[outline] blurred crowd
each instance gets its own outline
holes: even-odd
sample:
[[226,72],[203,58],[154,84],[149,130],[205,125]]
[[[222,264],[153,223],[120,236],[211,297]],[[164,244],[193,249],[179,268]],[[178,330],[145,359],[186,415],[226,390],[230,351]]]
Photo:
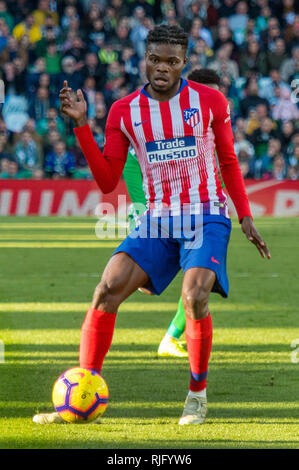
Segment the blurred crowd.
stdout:
[[104,144],[104,131],[107,114],[112,103],[146,83],[144,53],[147,34],[157,23],[180,24],[189,34],[189,60],[184,72],[185,77],[193,68],[213,68],[221,77],[221,91],[228,97],[235,140],[235,148],[244,178],[271,179],[299,179],[299,14],[297,0],[210,0],[138,0],[0,0],[0,76],[5,86],[5,102],[1,105],[0,130],[0,179],[45,178],[91,178],[90,172],[72,131],[72,122],[60,115],[58,94],[65,78],[74,90],[81,88],[87,100],[89,122],[100,149]]

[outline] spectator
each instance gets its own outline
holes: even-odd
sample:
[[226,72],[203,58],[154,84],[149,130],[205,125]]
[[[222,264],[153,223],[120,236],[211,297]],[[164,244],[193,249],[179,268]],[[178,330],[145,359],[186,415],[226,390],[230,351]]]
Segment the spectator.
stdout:
[[295,165],[297,166],[292,166],[288,167],[287,175],[287,179],[294,180],[298,180],[299,178],[299,165]]
[[219,18],[224,17],[226,18],[229,17],[235,13],[235,8],[236,0],[223,0],[220,5],[218,9]]
[[20,95],[20,96],[12,94],[6,97],[5,102],[2,109],[2,115],[6,126],[8,131],[15,132],[21,132],[29,118],[28,109],[28,103],[25,97]]
[[95,96],[96,92],[95,85],[95,79],[92,77],[87,77],[84,82],[83,87],[83,93],[85,94],[88,108],[87,110],[88,116],[89,118],[95,116]]
[[259,104],[265,104],[269,109],[269,106],[268,101],[264,98],[262,98],[258,95],[259,91],[257,78],[254,75],[247,80],[244,90],[246,97],[240,101],[240,110],[243,116],[246,117],[250,108],[254,108]]
[[291,55],[291,58],[289,58],[285,59],[281,65],[281,66],[280,70],[282,79],[286,82],[288,82],[290,78],[295,72],[299,70],[299,43],[297,46],[293,47]]
[[224,25],[220,27],[219,26],[217,33],[217,38],[215,42],[214,46],[216,50],[220,48],[221,46],[226,44],[228,43],[232,43],[234,46],[235,48],[235,44],[233,40],[232,33],[228,26]]
[[256,108],[252,107],[253,108],[250,108],[248,112],[248,116],[246,120],[244,118],[245,126],[245,131],[247,135],[247,136],[251,136],[255,130],[260,128],[260,120],[259,120]]
[[246,150],[241,150],[239,154],[239,163],[241,171],[243,178],[247,179],[248,178],[253,178],[254,176],[255,175],[251,172],[250,163],[250,157],[247,153]]
[[31,100],[29,107],[29,113],[30,117],[38,121],[45,119],[47,116],[48,111],[51,106],[51,103],[49,97],[49,90],[45,87],[39,87],[36,94]]
[[256,40],[252,40],[247,46],[245,50],[241,55],[239,64],[240,70],[240,74],[243,76],[248,77],[252,75],[252,72],[259,72],[263,75],[267,75],[267,69],[266,54],[261,51],[259,42]]
[[54,147],[54,146],[58,141],[62,140],[62,134],[61,136],[57,130],[58,129],[51,129],[45,136],[43,140],[43,154],[46,155],[52,151]]
[[289,88],[288,84],[281,79],[281,75],[279,70],[274,68],[269,71],[269,77],[261,77],[258,82],[259,90],[259,96],[266,99],[270,105],[275,105],[280,97],[276,96],[275,95],[277,87],[279,92],[276,93],[280,95],[280,91],[282,88]]
[[279,140],[280,139],[272,138],[269,141],[267,151],[259,157],[254,160],[254,177],[257,178],[270,179],[273,167],[273,163],[276,157],[282,156],[281,151],[281,144]]
[[258,121],[261,122],[261,120],[269,116],[268,108],[267,108],[266,104],[261,103],[257,105],[256,108],[255,108]]
[[72,5],[67,5],[65,8],[64,13],[62,16],[61,21],[61,25],[63,29],[68,30],[73,19],[74,20],[79,20],[79,18],[76,7]]
[[287,53],[286,52],[285,42],[283,38],[277,37],[279,38],[276,38],[273,44],[273,49],[267,51],[267,62],[268,70],[273,69],[280,69],[280,68],[282,64],[288,57]]
[[35,24],[41,28],[45,25],[47,18],[49,17],[53,20],[55,24],[58,24],[59,18],[57,12],[53,11],[51,11],[50,6],[50,1],[48,0],[39,0],[38,3],[38,8],[33,11],[33,15]]
[[212,49],[209,48],[206,43],[205,40],[200,38],[194,45],[193,52],[193,53],[197,55],[197,59],[198,65],[199,65],[203,68],[206,68],[213,57],[213,53]]
[[213,38],[211,33],[208,29],[204,27],[202,19],[198,17],[195,17],[192,22],[192,24],[191,29],[189,35],[190,35],[189,46],[191,50],[193,47],[193,43],[197,41],[200,38],[204,40],[209,48],[212,48],[214,43]]
[[76,70],[76,60],[73,56],[69,55],[67,55],[62,59],[61,63],[62,73],[61,71],[60,83],[62,87],[63,81],[63,80],[67,80],[68,82],[68,86],[74,90],[81,88],[83,82],[83,78],[80,72]]
[[9,171],[9,162],[12,158],[11,156],[7,156],[7,157],[0,158],[0,179],[7,179],[5,178]]
[[228,20],[228,24],[230,29],[234,33],[235,37],[241,32],[243,31],[244,32],[247,26],[248,20],[249,19],[248,14],[247,15],[248,11],[247,3],[243,1],[239,1],[236,6],[236,10],[233,14],[229,16]]
[[66,149],[66,145],[64,141],[60,140],[54,144],[53,150],[46,155],[45,159],[45,163],[44,170],[47,176],[54,179],[66,178],[72,177],[75,170],[75,158],[73,154]]
[[[40,134],[36,132],[36,123],[34,119],[30,118],[26,123],[23,129],[23,132],[28,131],[29,132],[31,137],[40,149],[44,148],[43,147],[43,138]],[[22,134],[14,134],[13,144],[15,145],[20,139],[20,138]],[[43,154],[42,150],[41,153]]]
[[284,121],[282,124],[281,128],[281,132],[280,139],[282,144],[282,148],[284,152],[285,152],[287,148],[291,143],[293,138],[296,134],[296,131],[294,126],[293,121]]
[[35,171],[41,169],[41,163],[42,159],[41,150],[33,139],[28,131],[24,131],[21,135],[19,142],[15,145],[14,153],[19,169],[28,172],[28,176],[32,176]]
[[149,30],[153,28],[153,23],[151,19],[144,16],[141,20],[141,21],[136,23],[136,24],[132,29],[130,35],[131,42],[135,44],[135,48],[138,55],[140,59],[144,56],[145,52],[145,41],[148,34]]
[[109,42],[105,43],[104,43],[98,53],[98,56],[101,64],[106,65],[108,65],[118,60],[118,55],[116,51],[114,51],[113,45]]
[[[6,141],[4,140],[2,141],[0,141],[0,163],[1,165],[1,161],[4,160],[8,161],[8,160],[12,159],[12,155],[7,149],[6,145]],[[3,171],[2,169],[1,171]]]
[[293,21],[289,23],[286,27],[285,36],[287,45],[290,50],[294,47],[298,46],[299,38],[299,23],[298,4],[297,6],[297,12],[296,16],[294,13],[293,17]]
[[280,37],[280,26],[277,18],[272,16],[268,20],[267,25],[267,29],[260,34],[261,42],[263,44],[264,50],[274,50],[275,46],[275,40]]
[[21,37],[25,34],[27,34],[31,43],[35,43],[41,39],[42,35],[41,30],[39,26],[35,24],[34,15],[30,14],[26,16],[25,21],[23,21],[15,26],[13,30],[13,35],[17,41],[18,40],[22,38]]
[[139,72],[138,67],[139,60],[137,55],[134,51],[133,47],[124,47],[122,51],[122,53],[120,57],[120,60],[124,67],[124,70],[127,82],[131,83],[131,92],[136,86]]
[[12,32],[14,25],[14,19],[10,12],[8,10],[5,1],[1,0],[0,3],[0,18],[3,18],[10,32]]
[[0,17],[0,52],[6,47],[8,40],[10,34],[8,26],[6,24],[4,19]]
[[246,139],[245,134],[245,133],[241,131],[237,131],[235,134],[235,144],[234,146],[237,157],[239,158],[239,154],[243,151],[246,152],[247,156],[251,159],[254,155],[255,151],[253,145]]
[[254,131],[250,138],[251,143],[254,145],[255,151],[256,156],[259,157],[268,152],[268,144],[271,138],[278,138],[279,136],[278,132],[274,128],[273,122],[270,118],[266,117],[266,118],[262,119],[260,127]]
[[50,107],[47,111],[46,116],[38,120],[36,130],[39,135],[44,136],[51,130],[57,130],[61,136],[65,136],[66,130],[65,125],[63,120],[59,115],[58,117],[58,112],[56,108],[52,107]]
[[280,98],[277,103],[274,107],[272,111],[272,115],[275,120],[287,121],[291,120],[295,120],[299,118],[299,111],[296,105],[292,102],[291,97],[291,92],[286,88],[280,89]]
[[299,133],[295,133],[290,140],[289,144],[285,147],[285,150],[284,155],[288,163],[288,165],[293,166],[297,165],[299,162],[298,156],[299,142]]
[[277,180],[282,180],[286,177],[287,171],[287,169],[285,161],[281,155],[275,157],[273,164],[272,177]]
[[[235,136],[236,149],[244,176],[272,177],[272,165],[274,158],[271,154],[274,140],[280,139],[281,145],[279,152],[286,161],[286,173],[291,179],[296,177],[298,125],[298,106],[287,97],[294,87],[290,86],[293,79],[299,78],[299,18],[296,0],[286,0],[282,2],[263,0],[248,2],[241,0],[225,0],[218,2],[191,0],[163,0],[159,3],[152,0],[110,0],[65,0],[57,2],[50,0],[6,0],[0,0],[0,76],[5,83],[6,98],[2,111],[3,119],[0,123],[0,145],[9,155],[23,139],[23,133],[28,131],[32,139],[46,156],[53,152],[58,140],[64,140],[66,147],[64,151],[74,153],[79,170],[72,173],[73,177],[90,177],[84,157],[80,160],[70,122],[60,117],[58,94],[65,79],[73,90],[81,88],[87,98],[89,121],[99,147],[103,146],[105,125],[109,109],[113,102],[140,87],[147,81],[144,57],[146,36],[155,23],[183,24],[190,33],[189,62],[183,72],[184,76],[195,67],[214,68],[221,77],[220,89],[227,97],[231,111],[231,120]],[[23,170],[11,164],[11,173],[19,177]],[[42,178],[42,170],[36,170],[32,177]],[[256,160],[261,169],[252,168],[252,162]],[[267,131],[267,122],[271,124],[271,131]]]
[[76,70],[80,70],[84,65],[85,47],[85,45],[83,41],[80,37],[76,36],[72,39],[71,47],[67,52],[70,56],[74,57],[76,61]]
[[104,103],[97,103],[96,106],[95,121],[96,125],[103,129],[105,129],[106,122],[107,116],[107,111],[106,107]]
[[23,60],[17,57],[13,61],[6,63],[3,67],[3,78],[5,89],[6,96],[13,95],[24,95],[26,88],[26,80],[25,65]]
[[46,54],[44,55],[45,61],[45,69],[48,74],[59,74],[61,70],[60,61],[61,63],[61,55],[57,50],[56,42],[52,41],[48,43],[47,48]]
[[129,37],[129,31],[128,27],[124,24],[119,24],[116,29],[116,33],[114,37],[110,40],[113,45],[114,50],[120,55],[124,47],[128,48],[126,47],[132,48],[132,42],[130,38]]
[[267,30],[268,22],[268,21],[271,16],[271,10],[268,4],[267,0],[263,1],[265,2],[259,2],[259,11],[258,15],[255,20],[255,27],[258,35]]
[[23,179],[27,177],[28,177],[32,176],[27,174],[29,173],[25,173],[19,170],[19,167],[17,162],[13,159],[9,159],[7,160],[5,159],[0,162],[1,168],[0,178],[3,179]]
[[216,54],[216,60],[210,63],[210,67],[214,70],[220,75],[225,74],[230,76],[234,81],[239,77],[239,73],[238,66],[236,62],[232,60],[230,60],[230,56],[232,51],[232,45],[229,43],[227,43],[218,50]]
[[55,43],[58,47],[58,44],[60,48],[61,36],[61,32],[60,28],[59,28],[51,26],[50,27],[44,28],[44,32],[42,37],[35,45],[36,55],[39,57],[44,57],[47,52],[47,46],[51,43]]
[[101,90],[105,84],[106,78],[106,66],[99,62],[98,55],[94,52],[88,52],[85,56],[84,60],[85,64],[81,70],[81,74],[84,81],[87,78],[92,77],[95,79],[96,89]]

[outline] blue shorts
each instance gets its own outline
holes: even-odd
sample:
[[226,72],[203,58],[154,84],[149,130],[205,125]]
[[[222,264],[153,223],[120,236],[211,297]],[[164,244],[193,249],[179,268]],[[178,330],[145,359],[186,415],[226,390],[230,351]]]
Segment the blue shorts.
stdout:
[[112,256],[120,252],[126,252],[149,276],[150,282],[145,286],[153,293],[158,295],[162,293],[181,269],[185,272],[189,269],[195,267],[207,268],[215,272],[216,278],[212,291],[220,294],[224,297],[228,297],[229,285],[226,266],[227,262],[227,251],[231,230],[231,220],[221,215],[205,215],[201,216],[200,228],[195,220],[196,216],[189,216],[191,231],[178,232],[175,228],[174,217],[169,217],[166,230],[163,217],[152,217],[148,212],[140,218],[140,225],[132,231],[114,252]]

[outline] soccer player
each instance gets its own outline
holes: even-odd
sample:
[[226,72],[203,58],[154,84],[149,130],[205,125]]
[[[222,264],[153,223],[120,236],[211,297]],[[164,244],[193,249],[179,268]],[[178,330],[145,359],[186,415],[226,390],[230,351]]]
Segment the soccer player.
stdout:
[[[214,150],[209,143],[208,128],[213,129],[219,162],[224,182],[236,208],[242,229],[248,239],[256,246],[262,257],[271,257],[268,248],[254,226],[239,166],[234,150],[228,103],[223,94],[204,85],[182,79],[181,74],[187,62],[188,35],[178,26],[159,25],[148,33],[145,57],[148,83],[140,89],[114,103],[110,110],[105,131],[105,146],[102,154],[87,123],[87,106],[81,90],[77,90],[77,100],[73,97],[66,81],[60,93],[61,111],[75,121],[75,133],[97,183],[103,192],[108,193],[115,188],[122,174],[130,144],[134,148],[141,168],[148,208],[147,213],[141,217],[139,226],[134,229],[115,251],[105,268],[100,283],[96,286],[91,304],[82,326],[79,357],[80,367],[100,371],[105,357],[111,345],[117,311],[121,303],[141,286],[159,295],[173,279],[179,270],[183,268],[182,299],[186,317],[186,338],[191,374],[188,392],[179,425],[204,423],[207,411],[206,383],[212,340],[212,322],[208,304],[211,291],[219,292],[225,298],[228,294],[228,281],[226,271],[226,256],[231,228],[225,197],[218,179]],[[46,416],[36,415],[34,421],[40,423],[58,422],[57,412]]]
[[[180,297],[178,305],[177,311],[168,328],[168,329],[161,342],[158,349],[158,355],[164,357],[187,357],[188,355],[180,339],[185,330],[186,319],[182,301],[182,297]],[[220,77],[213,69],[201,68],[203,69],[195,69],[188,74],[188,80],[207,85],[219,91]],[[124,176],[130,196],[132,192],[134,198],[135,197],[140,194],[140,190],[138,191],[136,186],[134,192],[131,182],[137,186],[138,182],[138,179],[131,180],[127,179],[129,175],[124,170]],[[214,138],[212,129],[210,129],[211,139],[211,145],[213,145]]]
[[[130,227],[134,227],[134,218],[139,215],[146,206],[146,198],[144,193],[141,169],[134,149],[130,149],[124,169],[123,174],[132,204],[129,216]],[[184,333],[186,321],[182,298],[180,297],[177,311],[168,328],[168,329],[161,342],[158,349],[158,355],[164,357],[188,357],[188,354],[180,340],[181,335]],[[219,90],[220,78],[218,74],[212,69],[203,68],[201,69],[195,69],[188,74],[188,79],[200,83],[204,84],[213,88]],[[210,128],[211,138],[214,140],[213,132]],[[143,292],[148,293],[144,288]]]

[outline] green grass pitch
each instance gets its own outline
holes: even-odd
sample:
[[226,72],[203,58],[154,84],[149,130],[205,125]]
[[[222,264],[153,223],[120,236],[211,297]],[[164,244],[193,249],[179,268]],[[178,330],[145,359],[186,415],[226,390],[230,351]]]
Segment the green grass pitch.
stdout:
[[208,375],[208,419],[203,426],[178,427],[178,422],[188,387],[189,369],[187,359],[158,359],[156,353],[158,345],[176,309],[182,278],[181,273],[160,297],[149,297],[138,292],[129,298],[119,309],[113,343],[104,364],[103,373],[110,389],[110,402],[100,424],[38,426],[32,422],[33,413],[52,410],[51,391],[54,380],[65,370],[77,365],[80,328],[95,286],[116,242],[96,239],[95,232],[96,218],[11,218],[0,217],[0,338],[5,344],[5,361],[0,364],[0,448],[86,448],[126,449],[139,448],[299,448],[299,363],[292,359],[291,342],[299,338],[299,219],[257,218],[255,223],[271,249],[272,260],[263,260],[255,248],[245,239],[235,219],[229,248],[228,267],[230,282],[230,295],[228,299],[212,294],[210,305],[214,327],[214,339]]

